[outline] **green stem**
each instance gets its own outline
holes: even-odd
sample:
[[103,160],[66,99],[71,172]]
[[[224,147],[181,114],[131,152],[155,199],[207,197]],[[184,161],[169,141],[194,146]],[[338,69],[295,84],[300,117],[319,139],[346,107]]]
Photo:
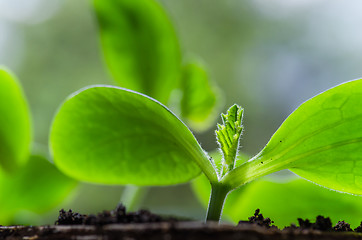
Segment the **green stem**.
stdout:
[[123,205],[127,207],[128,210],[133,211],[135,210],[140,203],[144,198],[148,190],[148,187],[143,187],[132,185],[127,185],[123,191],[121,196],[120,201]]
[[220,220],[223,207],[226,197],[230,191],[225,185],[219,184],[212,184],[211,194],[208,208],[206,221],[218,221]]

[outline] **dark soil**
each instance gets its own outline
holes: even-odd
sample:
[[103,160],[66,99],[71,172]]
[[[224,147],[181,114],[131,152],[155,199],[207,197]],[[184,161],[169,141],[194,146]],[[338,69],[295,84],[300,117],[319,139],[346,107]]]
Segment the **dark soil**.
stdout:
[[271,226],[272,223],[275,223],[269,219],[271,218],[263,218],[265,217],[261,214],[260,213],[260,209],[256,209],[254,215],[250,217],[249,216],[249,221],[239,221],[238,225],[249,224],[255,224],[259,226],[261,226],[267,228],[267,229],[272,227],[273,228],[277,229],[277,227],[273,225]]
[[153,214],[146,210],[140,210],[136,212],[132,212],[126,213],[126,208],[121,204],[111,211],[104,211],[95,215],[91,214],[87,215],[76,213],[71,210],[68,211],[60,210],[58,218],[54,225],[77,225],[81,224],[88,225],[101,225],[121,223],[121,224],[138,223],[152,223],[163,222],[167,221],[170,222],[177,221],[177,219],[172,217],[163,217],[159,215]]
[[331,219],[318,215],[314,223],[309,220],[298,219],[299,226],[292,225],[281,230],[274,226],[272,220],[264,217],[258,208],[248,221],[240,221],[237,226],[222,224],[211,222],[206,223],[180,220],[173,217],[166,217],[154,214],[146,210],[127,213],[124,206],[120,205],[112,211],[104,211],[96,215],[91,214],[87,215],[74,212],[71,210],[67,211],[61,210],[59,216],[54,225],[50,226],[30,227],[32,226],[0,226],[0,239],[105,239],[110,240],[114,239],[133,240],[139,239],[196,240],[204,239],[213,240],[219,239],[232,240],[247,240],[251,239],[270,240],[279,239],[283,240],[296,239],[300,240],[315,239],[340,239],[347,240],[362,239],[362,224],[353,231],[348,223],[341,221],[332,227]]

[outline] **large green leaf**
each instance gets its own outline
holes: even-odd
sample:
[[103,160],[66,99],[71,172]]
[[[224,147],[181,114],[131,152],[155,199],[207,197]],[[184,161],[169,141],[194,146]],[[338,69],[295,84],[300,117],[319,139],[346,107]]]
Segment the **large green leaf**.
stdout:
[[219,113],[218,112],[220,105],[220,92],[214,83],[209,78],[204,66],[200,62],[193,61],[184,66],[182,70],[181,87],[183,92],[181,102],[181,116],[191,128],[201,131],[208,129],[214,122]]
[[166,14],[158,3],[152,0],[95,0],[94,4],[100,28],[101,41],[103,50],[107,64],[115,80],[123,87],[143,93],[152,97],[166,104],[170,93],[177,85],[179,77],[181,60],[179,46],[175,32],[171,23]]
[[234,187],[263,175],[283,169],[288,168],[299,175],[323,186],[340,191],[358,194],[362,194],[362,80],[356,80],[341,84],[320,94],[305,102],[290,115],[276,132],[263,150],[252,160],[236,169],[224,178],[223,182],[229,184]]
[[29,154],[31,138],[31,130],[30,115],[28,107],[22,88],[16,78],[7,70],[0,66],[0,167],[7,171],[14,171],[18,165],[22,165],[27,161]]
[[218,180],[212,165],[194,137],[187,127],[171,112],[162,104],[144,95],[125,89],[109,86],[93,86],[76,93],[65,101],[54,119],[50,138],[55,164],[68,175],[80,180],[91,182],[110,184],[161,185],[175,184],[189,181],[200,173],[199,165],[208,177],[214,181]]
[[[333,223],[344,220],[351,224],[352,226],[357,227],[361,221],[362,209],[362,200],[360,196],[355,196],[338,192],[323,188],[302,179],[295,179],[282,182],[277,182],[270,179],[261,179],[248,184],[230,193],[225,203],[223,211],[224,220],[230,220],[236,223],[240,220],[246,220],[253,215],[255,209],[259,208],[265,217],[270,217],[278,227],[283,227],[297,222],[297,218],[308,218],[313,222],[318,214],[326,217],[330,217]],[[207,208],[210,189],[210,185],[205,176],[201,176],[193,182],[193,189],[203,205]]]
[[26,164],[15,173],[11,175],[3,174],[0,173],[0,224],[5,225],[10,223],[14,224],[14,216],[22,211],[28,211],[36,213],[43,213],[55,207],[65,199],[76,185],[76,181],[73,180],[60,173],[55,166],[42,156],[33,155]]

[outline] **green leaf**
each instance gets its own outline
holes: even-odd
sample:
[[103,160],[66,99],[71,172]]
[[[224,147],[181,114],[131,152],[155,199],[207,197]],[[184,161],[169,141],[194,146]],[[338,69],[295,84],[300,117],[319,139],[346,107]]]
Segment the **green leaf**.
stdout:
[[129,90],[110,86],[91,86],[76,93],[65,101],[54,119],[50,138],[55,164],[68,175],[83,181],[108,184],[162,185],[176,184],[189,181],[200,173],[200,167],[210,179],[217,182],[217,176],[207,156],[187,127],[169,110],[157,101],[146,96]]
[[107,64],[115,80],[123,87],[143,93],[152,97],[166,104],[171,91],[177,86],[180,72],[181,56],[178,41],[172,25],[168,17],[160,5],[152,0],[95,0],[94,4],[100,29],[102,47]]
[[22,89],[19,82],[17,80],[8,70],[0,66],[0,142],[0,168],[2,167],[6,171],[13,171],[20,165],[25,164],[29,156],[31,137],[31,130],[30,115],[27,103]]
[[76,186],[76,181],[73,180],[60,173],[55,166],[42,156],[33,155],[26,164],[15,173],[11,175],[0,173],[0,222],[4,225],[9,223],[14,224],[13,219],[15,215],[22,211],[28,211],[40,214],[50,210],[62,202]]
[[192,129],[199,131],[203,131],[209,128],[214,122],[219,113],[221,94],[217,87],[209,78],[204,66],[198,62],[194,61],[185,65],[182,70],[181,84],[181,88],[183,92],[181,100],[181,116]]
[[252,160],[241,166],[224,178],[224,182],[234,187],[263,175],[283,169],[288,168],[299,175],[323,186],[340,191],[358,194],[362,194],[362,107],[362,80],[356,80],[341,84],[320,94],[305,102],[290,115],[276,132],[263,150]]

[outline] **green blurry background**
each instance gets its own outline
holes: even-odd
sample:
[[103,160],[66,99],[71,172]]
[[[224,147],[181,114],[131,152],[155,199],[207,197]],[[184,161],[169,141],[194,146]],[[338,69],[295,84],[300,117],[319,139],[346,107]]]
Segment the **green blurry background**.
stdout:
[[[362,6],[362,2],[355,0],[344,2],[336,0],[297,0],[293,1],[275,0],[223,0],[162,0],[161,2],[174,24],[184,53],[201,57],[210,70],[210,75],[222,90],[224,95],[224,110],[235,102],[245,108],[244,122],[245,130],[242,142],[242,151],[250,155],[256,154],[265,144],[284,119],[302,102],[324,90],[347,80],[362,77],[362,33],[360,29],[362,18],[359,10]],[[33,117],[35,140],[41,144],[47,144],[49,128],[55,111],[62,101],[71,93],[86,85],[112,82],[102,57],[97,30],[96,20],[89,1],[53,0],[0,0],[0,64],[7,66],[15,72],[22,83],[31,106]],[[205,211],[187,184],[174,187],[152,188],[145,197],[149,200],[140,205],[159,213],[175,214],[200,219],[204,219]],[[91,213],[115,207],[120,197],[122,187],[81,184],[78,190],[58,208],[69,208],[84,213]],[[195,135],[206,150],[212,150],[216,148],[214,129]],[[56,219],[57,210],[53,211],[45,222],[51,223]]]

